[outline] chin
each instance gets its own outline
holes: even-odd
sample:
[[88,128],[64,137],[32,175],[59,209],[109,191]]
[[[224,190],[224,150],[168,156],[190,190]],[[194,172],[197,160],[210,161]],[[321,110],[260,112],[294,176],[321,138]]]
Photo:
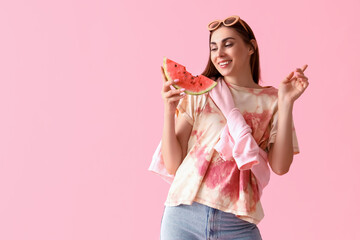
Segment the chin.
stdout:
[[219,73],[223,76],[226,76],[228,73],[228,71],[224,71],[223,69],[216,68]]
[[227,71],[219,71],[220,74],[225,77],[226,76],[231,76],[231,72]]

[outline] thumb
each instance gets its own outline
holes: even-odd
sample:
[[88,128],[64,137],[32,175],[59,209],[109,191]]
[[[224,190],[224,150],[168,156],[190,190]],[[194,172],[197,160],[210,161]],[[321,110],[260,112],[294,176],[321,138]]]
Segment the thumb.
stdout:
[[287,83],[290,82],[294,74],[294,72],[291,72],[283,81],[283,83]]

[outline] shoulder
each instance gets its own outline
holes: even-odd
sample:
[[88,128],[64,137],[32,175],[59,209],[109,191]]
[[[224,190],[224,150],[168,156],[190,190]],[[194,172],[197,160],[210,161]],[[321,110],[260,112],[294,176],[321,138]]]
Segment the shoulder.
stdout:
[[237,91],[238,92],[245,93],[259,97],[274,101],[275,100],[277,99],[278,93],[278,89],[272,86],[267,86],[261,87],[261,86],[258,88],[245,88],[241,87],[236,89]]
[[278,89],[272,86],[265,86],[260,89],[263,91],[260,91],[264,94],[277,96],[278,92]]
[[263,87],[258,89],[254,89],[251,93],[252,95],[256,96],[257,100],[257,105],[262,107],[264,110],[268,110],[273,113],[276,112],[278,100],[278,89],[272,86],[265,86]]

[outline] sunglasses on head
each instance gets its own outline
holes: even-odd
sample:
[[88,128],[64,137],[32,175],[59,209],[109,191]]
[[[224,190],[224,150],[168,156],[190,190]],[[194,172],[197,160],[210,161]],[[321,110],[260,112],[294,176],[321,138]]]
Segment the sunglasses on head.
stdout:
[[225,26],[231,26],[237,23],[237,22],[241,22],[240,23],[247,32],[249,32],[248,31],[244,23],[240,18],[239,16],[234,15],[222,20],[217,20],[213,21],[208,24],[208,29],[209,31],[213,31],[218,28],[221,24],[221,23]]

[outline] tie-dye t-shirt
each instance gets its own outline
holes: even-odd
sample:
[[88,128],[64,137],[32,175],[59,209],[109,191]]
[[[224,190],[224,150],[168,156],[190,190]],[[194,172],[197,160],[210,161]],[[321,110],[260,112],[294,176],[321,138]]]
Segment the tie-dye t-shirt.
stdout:
[[[258,192],[256,179],[250,170],[239,170],[234,159],[229,161],[224,161],[213,147],[218,142],[221,132],[226,124],[226,119],[210,97],[208,93],[200,95],[188,95],[179,101],[178,110],[193,127],[188,143],[187,155],[177,170],[165,203],[166,206],[176,206],[180,204],[190,204],[194,201],[226,212],[230,212],[242,219],[258,225],[264,215]],[[262,149],[268,152],[270,144],[275,141],[278,114],[277,109],[277,89],[273,87],[266,87],[258,89],[229,85],[236,107],[240,109],[247,123],[251,128],[254,139]],[[293,127],[293,149],[295,155],[299,150],[295,130]]]

